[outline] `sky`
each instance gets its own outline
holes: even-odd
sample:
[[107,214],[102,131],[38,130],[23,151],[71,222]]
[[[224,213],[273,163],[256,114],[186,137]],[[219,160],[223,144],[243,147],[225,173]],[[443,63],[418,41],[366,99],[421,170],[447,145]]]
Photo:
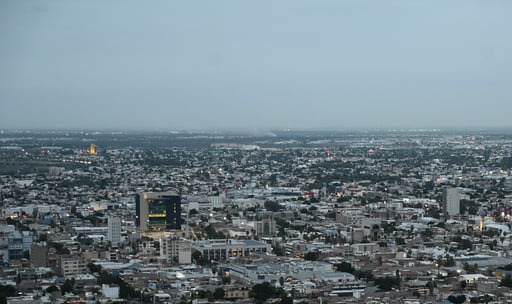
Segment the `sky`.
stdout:
[[215,129],[299,129],[512,127],[512,1],[432,0],[374,0],[190,1],[16,0],[0,0],[0,129],[136,129],[140,130]]

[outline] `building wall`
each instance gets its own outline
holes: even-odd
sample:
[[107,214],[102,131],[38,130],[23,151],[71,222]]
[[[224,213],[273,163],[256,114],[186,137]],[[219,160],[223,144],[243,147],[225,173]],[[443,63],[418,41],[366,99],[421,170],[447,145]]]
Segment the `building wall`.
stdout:
[[61,256],[60,261],[60,269],[61,275],[66,275],[79,274],[86,273],[87,271],[86,263],[84,259],[82,257],[78,256]]
[[115,299],[119,298],[119,294],[120,288],[117,286],[110,286],[107,284],[102,284],[102,291],[104,296],[109,299]]
[[263,253],[271,251],[271,245],[256,241],[251,240],[245,241],[241,240],[223,239],[219,239],[215,240],[192,242],[192,248],[202,253],[203,259],[210,260],[225,260],[231,257],[248,256],[255,253]]
[[110,241],[113,246],[118,246],[121,240],[121,219],[117,217],[109,217],[108,220],[108,225],[107,240]]
[[245,299],[249,298],[249,290],[228,290],[224,292],[226,293],[225,294],[224,298],[227,299]]
[[451,216],[456,215],[460,213],[460,198],[459,189],[457,188],[445,188],[442,195],[443,201],[443,212],[445,216]]
[[167,238],[161,239],[161,243],[160,252],[161,257],[166,259],[168,263],[189,264],[192,262],[192,249],[190,240],[183,239],[174,237]]
[[346,208],[348,209],[342,209],[337,212],[336,217],[336,222],[355,227],[361,227],[362,225],[362,221],[363,215],[361,211],[362,210],[357,209],[349,208],[351,209]]
[[[170,193],[163,192],[159,193],[144,192],[136,194],[136,224],[139,228],[141,232],[154,231],[181,230],[181,197]],[[165,216],[158,218],[163,222],[159,224],[151,223],[156,221],[158,213],[152,212],[157,204],[164,205],[162,206],[165,210]],[[162,210],[160,214],[164,214]]]
[[32,247],[30,258],[31,265],[34,267],[47,267],[48,265],[48,254],[49,248],[46,242],[41,242],[39,243],[33,244]]

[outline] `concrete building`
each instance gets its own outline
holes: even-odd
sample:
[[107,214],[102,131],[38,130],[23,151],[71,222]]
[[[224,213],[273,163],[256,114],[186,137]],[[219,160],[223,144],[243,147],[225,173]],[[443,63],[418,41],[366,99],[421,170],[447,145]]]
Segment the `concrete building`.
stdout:
[[33,267],[47,267],[48,265],[48,256],[49,248],[47,242],[39,242],[37,243],[33,243],[31,247],[30,262]]
[[361,209],[359,208],[346,208],[339,210],[336,214],[336,222],[340,223],[354,227],[361,227],[362,225],[363,214]]
[[458,215],[460,212],[460,198],[459,189],[457,188],[445,188],[443,191],[442,195],[443,205],[443,213],[445,217],[449,217],[454,215]]
[[84,258],[80,256],[74,255],[69,255],[67,256],[61,256],[60,259],[59,266],[60,274],[64,276],[76,274],[82,274],[87,272],[86,262]]
[[181,230],[181,196],[164,192],[158,193],[144,192],[136,194],[136,224],[139,228],[141,232],[147,232],[151,231],[155,232],[160,231]]
[[173,236],[166,238],[162,238],[160,241],[160,256],[166,259],[168,263],[173,264],[177,263],[180,264],[190,264],[192,261],[191,254],[192,252],[191,241]]
[[202,255],[203,259],[210,260],[225,260],[232,257],[248,256],[255,253],[264,253],[271,252],[271,245],[261,242],[253,240],[217,239],[210,240],[192,242],[192,249],[199,251]]
[[119,298],[119,295],[120,287],[116,286],[112,286],[107,284],[102,284],[102,291],[105,298],[111,299],[115,299]]
[[256,235],[261,236],[272,236],[274,233],[276,229],[276,225],[272,215],[268,213],[266,213],[262,215],[262,220],[260,221],[256,221],[254,224],[254,228],[256,232]]
[[14,260],[19,260],[23,258],[26,252],[30,253],[32,244],[32,235],[30,231],[14,231],[8,235],[8,253],[9,261]]
[[112,246],[117,247],[121,241],[121,219],[118,217],[108,217],[108,223],[107,240],[111,242]]

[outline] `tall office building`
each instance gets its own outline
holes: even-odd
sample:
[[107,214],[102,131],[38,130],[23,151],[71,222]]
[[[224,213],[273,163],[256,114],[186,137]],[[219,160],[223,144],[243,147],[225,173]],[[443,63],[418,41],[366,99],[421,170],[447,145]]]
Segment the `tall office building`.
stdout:
[[445,188],[443,191],[442,197],[443,201],[443,212],[444,216],[449,217],[449,216],[458,215],[460,212],[460,198],[459,189],[457,188]]
[[111,242],[112,246],[117,247],[119,244],[121,240],[121,219],[118,217],[114,217],[110,216],[109,218],[108,216],[108,223],[107,240]]
[[139,228],[141,232],[150,232],[176,230],[181,230],[181,196],[169,193],[157,193],[145,192],[136,194],[136,224]]

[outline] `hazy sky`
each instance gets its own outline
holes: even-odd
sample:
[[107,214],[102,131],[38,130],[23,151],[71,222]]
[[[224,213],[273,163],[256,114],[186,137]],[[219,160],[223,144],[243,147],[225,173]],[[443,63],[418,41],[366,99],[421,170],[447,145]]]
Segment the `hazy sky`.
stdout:
[[512,127],[512,1],[359,0],[263,1],[69,1],[13,1],[0,0],[0,128],[226,129],[319,128],[400,127]]

